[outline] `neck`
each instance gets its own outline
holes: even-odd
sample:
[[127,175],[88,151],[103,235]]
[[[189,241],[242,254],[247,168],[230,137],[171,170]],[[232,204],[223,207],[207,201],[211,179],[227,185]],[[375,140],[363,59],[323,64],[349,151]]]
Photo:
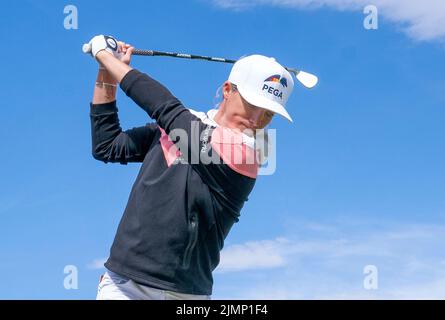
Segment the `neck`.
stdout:
[[237,125],[227,119],[224,112],[220,109],[217,113],[214,118],[214,120],[219,126],[234,130],[238,132],[241,132],[251,137],[253,137],[256,130],[251,130],[244,127],[237,126]]
[[219,126],[227,128],[234,130],[240,131],[252,137],[255,132],[256,131],[252,129],[248,129],[244,124],[238,123],[228,117],[225,111],[225,104],[224,106],[225,101],[223,101],[220,105],[216,114],[213,119]]
[[220,103],[220,105],[216,114],[214,118],[214,121],[220,126],[232,129],[236,129],[236,126],[230,121],[228,119],[225,112],[224,101]]
[[220,126],[224,127],[228,127],[228,122],[226,118],[224,113],[219,109],[214,118],[214,121]]

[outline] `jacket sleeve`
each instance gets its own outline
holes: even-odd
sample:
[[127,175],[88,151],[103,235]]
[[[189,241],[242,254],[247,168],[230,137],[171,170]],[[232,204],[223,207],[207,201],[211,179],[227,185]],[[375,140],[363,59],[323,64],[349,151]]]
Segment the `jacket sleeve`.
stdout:
[[[147,75],[133,69],[122,80],[120,85],[122,90],[145,111],[171,137],[174,130],[179,130],[185,133],[185,137],[188,147],[184,153],[181,146],[181,152],[185,157],[187,162],[191,164],[201,177],[204,182],[215,192],[230,203],[235,212],[239,212],[243,204],[246,200],[254,185],[255,179],[235,171],[229,166],[219,157],[220,162],[203,163],[201,160],[201,153],[207,152],[213,160],[215,159],[211,145],[212,133],[215,128],[202,122],[199,118],[194,115],[166,88],[161,84]],[[182,146],[185,144],[181,143],[178,145]]]
[[109,162],[114,163],[126,164],[130,162],[143,162],[144,159],[155,137],[159,130],[157,125],[153,123],[140,127],[134,128],[124,131],[121,128],[118,116],[118,109],[116,105],[116,101],[103,104],[90,104],[90,113],[92,140],[92,154],[95,159],[107,163]]

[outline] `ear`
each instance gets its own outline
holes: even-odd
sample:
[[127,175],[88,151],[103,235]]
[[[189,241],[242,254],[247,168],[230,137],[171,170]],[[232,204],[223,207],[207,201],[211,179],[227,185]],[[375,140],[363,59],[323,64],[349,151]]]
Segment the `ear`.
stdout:
[[231,92],[231,83],[228,81],[224,82],[224,83],[222,87],[223,97],[224,99],[228,99],[229,95]]

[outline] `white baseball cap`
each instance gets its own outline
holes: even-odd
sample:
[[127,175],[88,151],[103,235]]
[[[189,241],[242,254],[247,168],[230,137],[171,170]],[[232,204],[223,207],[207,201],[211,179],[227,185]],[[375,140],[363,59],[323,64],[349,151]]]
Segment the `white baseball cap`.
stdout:
[[293,90],[294,82],[290,73],[273,58],[260,55],[250,55],[239,60],[235,63],[230,73],[228,81],[236,85],[240,94],[246,101],[255,106],[269,110],[282,116],[292,122],[292,119],[285,108],[287,101]]

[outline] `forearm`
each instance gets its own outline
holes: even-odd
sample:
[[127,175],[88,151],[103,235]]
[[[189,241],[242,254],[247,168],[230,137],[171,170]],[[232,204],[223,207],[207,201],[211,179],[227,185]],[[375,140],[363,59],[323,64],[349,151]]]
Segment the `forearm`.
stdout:
[[113,77],[104,67],[100,67],[97,75],[94,92],[93,97],[93,104],[102,104],[112,102],[116,100],[117,82]]
[[99,71],[97,76],[93,98],[93,104],[109,103],[116,100],[117,83],[121,81],[122,79],[132,68],[125,63],[116,58],[112,55],[104,50],[98,53],[96,57],[100,65]]
[[105,68],[114,81],[120,83],[126,74],[133,69],[133,68],[116,58],[111,54],[104,50],[101,50],[96,56],[97,61]]

